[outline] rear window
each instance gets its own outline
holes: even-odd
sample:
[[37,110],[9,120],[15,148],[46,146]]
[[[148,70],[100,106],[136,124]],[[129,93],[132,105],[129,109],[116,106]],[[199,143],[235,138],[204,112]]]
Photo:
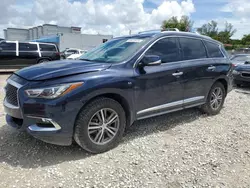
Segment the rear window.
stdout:
[[207,56],[206,52],[205,47],[202,41],[198,39],[184,38],[180,38],[180,42],[183,53],[183,60],[199,59],[206,58]]
[[205,41],[204,41],[208,51],[209,57],[216,58],[224,57],[220,49],[218,44],[213,43]]
[[19,51],[37,51],[37,44],[22,43],[19,43]]
[[56,52],[57,50],[55,46],[53,45],[43,44],[39,44],[40,46],[40,51],[51,51]]
[[15,51],[16,49],[16,43],[12,43],[2,42],[1,41],[0,46],[4,51]]

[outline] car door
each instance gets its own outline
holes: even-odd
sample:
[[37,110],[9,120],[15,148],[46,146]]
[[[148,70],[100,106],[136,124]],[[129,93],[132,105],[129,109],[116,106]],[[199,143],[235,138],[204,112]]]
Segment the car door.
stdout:
[[36,64],[39,57],[38,47],[37,43],[22,43],[20,42],[18,46],[19,52],[19,53],[18,59],[20,66],[24,67]]
[[213,82],[214,78],[214,66],[215,62],[214,62],[213,58],[208,58],[208,55],[206,51],[205,45],[201,39],[193,38],[180,37],[179,39],[182,53],[183,61],[183,73],[184,95],[184,102],[183,100],[184,107],[189,107],[204,103],[207,95]]
[[0,43],[0,67],[4,69],[16,69],[18,66],[18,62],[17,57],[18,53],[16,49],[17,49],[17,45],[16,42],[5,42],[5,41]]
[[137,115],[137,119],[140,119],[156,115],[163,114],[167,112],[177,110],[182,108],[183,98],[183,86],[181,82],[182,78],[182,69],[180,59],[180,50],[178,42],[176,38],[172,37],[167,37],[161,39],[156,42],[148,49],[144,55],[156,55],[160,57],[162,61],[162,64],[158,66],[153,66],[143,67],[143,70],[137,66],[135,69],[136,79],[135,86],[136,90],[135,95],[136,93]]

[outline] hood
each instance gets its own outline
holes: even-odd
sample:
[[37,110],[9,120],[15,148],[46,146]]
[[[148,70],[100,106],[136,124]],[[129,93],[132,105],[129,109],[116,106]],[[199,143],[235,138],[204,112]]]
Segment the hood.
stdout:
[[112,65],[108,63],[89,62],[87,61],[77,60],[65,60],[61,61],[55,61],[43,63],[35,65],[25,68],[19,70],[14,73],[20,76],[24,78],[24,79],[37,81],[41,80],[45,80],[54,78],[66,76],[83,73],[94,72],[100,71],[108,68]]
[[250,64],[237,64],[236,68],[235,69],[235,70],[240,71],[250,71]]
[[75,59],[83,55],[81,54],[73,54],[68,57],[66,58],[69,59]]

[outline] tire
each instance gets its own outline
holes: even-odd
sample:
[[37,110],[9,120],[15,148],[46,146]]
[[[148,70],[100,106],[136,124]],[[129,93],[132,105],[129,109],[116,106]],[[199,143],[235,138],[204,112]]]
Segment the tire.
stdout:
[[[225,100],[226,94],[225,88],[222,83],[218,82],[216,82],[211,88],[207,98],[206,104],[202,105],[201,110],[209,115],[217,115],[221,110],[223,106]],[[218,101],[218,105],[216,109],[215,107],[217,105],[212,102],[215,102],[216,104],[215,99],[215,95],[213,95],[219,91],[220,90],[221,92],[221,97],[218,97],[218,99],[220,98],[221,100],[216,100]]]
[[[78,144],[80,146],[84,149],[92,153],[102,153],[107,151],[117,146],[122,138],[126,125],[126,118],[124,110],[120,104],[116,101],[112,99],[103,97],[94,100],[85,106],[80,112],[76,120],[75,127],[74,139]],[[105,125],[102,123],[104,119],[100,116],[103,115],[105,122],[109,122],[117,116],[113,124]],[[111,135],[107,128],[116,133]],[[92,130],[92,128],[98,127],[101,126],[103,127],[95,130]],[[113,136],[113,138],[106,138],[110,136]],[[99,133],[99,137],[97,137]],[[106,139],[110,139],[109,141]],[[113,114],[113,116],[110,115]]]
[[38,61],[38,64],[47,62],[51,61],[48,59],[42,59]]

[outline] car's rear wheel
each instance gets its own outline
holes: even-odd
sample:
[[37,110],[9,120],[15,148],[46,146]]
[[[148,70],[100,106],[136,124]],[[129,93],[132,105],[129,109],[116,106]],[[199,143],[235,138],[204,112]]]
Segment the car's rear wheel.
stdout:
[[101,153],[109,150],[117,146],[123,135],[125,128],[126,122],[126,118],[125,113],[121,105],[116,101],[112,99],[108,98],[99,98],[89,103],[89,104],[82,109],[77,118],[74,137],[76,142],[84,149],[90,152],[95,153]]
[[48,59],[42,59],[38,61],[38,64],[47,62],[51,61]]
[[226,95],[226,91],[222,83],[218,82],[216,82],[212,87],[208,95],[206,103],[202,106],[201,110],[209,115],[214,115],[218,114],[221,110],[223,106],[225,99]]

